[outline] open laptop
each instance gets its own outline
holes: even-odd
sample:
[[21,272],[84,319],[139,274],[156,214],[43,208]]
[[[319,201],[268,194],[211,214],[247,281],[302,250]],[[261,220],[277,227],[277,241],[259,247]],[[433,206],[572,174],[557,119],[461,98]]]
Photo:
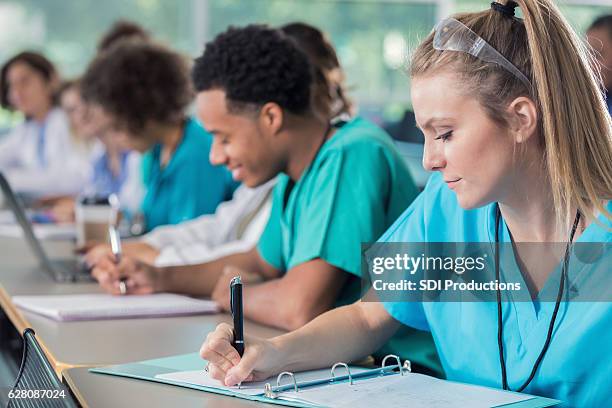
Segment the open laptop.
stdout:
[[66,259],[50,259],[47,255],[35,234],[32,225],[27,217],[24,209],[4,176],[0,171],[0,189],[4,196],[5,202],[14,214],[15,218],[22,229],[25,238],[32,251],[38,260],[39,265],[42,270],[56,281],[61,282],[69,282],[94,281],[90,272],[82,258],[76,256]]

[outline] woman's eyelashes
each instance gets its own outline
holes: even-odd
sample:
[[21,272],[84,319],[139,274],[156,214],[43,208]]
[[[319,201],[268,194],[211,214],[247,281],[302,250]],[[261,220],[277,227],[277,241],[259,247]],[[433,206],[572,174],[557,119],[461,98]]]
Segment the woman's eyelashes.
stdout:
[[444,141],[448,140],[451,136],[453,132],[452,130],[435,137],[435,140],[440,140]]
[[226,145],[228,144],[228,140],[227,136],[223,135],[215,134],[214,136],[217,142],[221,145]]

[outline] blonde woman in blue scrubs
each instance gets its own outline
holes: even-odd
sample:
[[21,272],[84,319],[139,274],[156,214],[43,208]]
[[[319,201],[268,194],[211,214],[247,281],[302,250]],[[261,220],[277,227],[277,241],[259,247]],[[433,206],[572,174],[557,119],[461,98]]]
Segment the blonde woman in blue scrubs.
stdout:
[[[588,52],[551,0],[518,0],[524,19],[513,17],[517,4],[501,0],[486,11],[459,15],[441,22],[415,52],[411,66],[413,104],[418,124],[425,134],[424,167],[435,172],[425,190],[383,236],[381,242],[541,242],[610,242],[612,238],[612,131],[597,75],[592,70]],[[208,337],[200,352],[209,363],[210,374],[228,386],[280,372],[325,367],[338,361],[355,361],[379,348],[401,323],[432,332],[447,379],[520,391],[561,400],[568,406],[607,407],[612,399],[609,347],[612,342],[612,308],[610,302],[567,302],[566,293],[561,301],[540,302],[537,314],[532,303],[498,302],[448,303],[388,303],[360,302],[325,313],[300,329],[269,340],[246,337],[246,351],[242,359],[231,346],[232,328],[223,323]],[[544,287],[549,276],[526,269],[520,272],[536,294]],[[608,282],[590,282],[586,282],[610,287]],[[606,258],[599,261],[605,273]]]

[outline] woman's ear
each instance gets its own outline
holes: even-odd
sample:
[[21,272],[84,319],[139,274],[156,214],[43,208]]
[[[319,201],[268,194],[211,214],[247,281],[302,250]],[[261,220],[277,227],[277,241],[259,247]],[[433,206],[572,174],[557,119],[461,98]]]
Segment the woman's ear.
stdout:
[[507,113],[509,120],[510,129],[514,137],[515,143],[523,143],[527,141],[536,133],[538,120],[538,113],[536,105],[532,99],[522,96],[513,100],[507,109]]

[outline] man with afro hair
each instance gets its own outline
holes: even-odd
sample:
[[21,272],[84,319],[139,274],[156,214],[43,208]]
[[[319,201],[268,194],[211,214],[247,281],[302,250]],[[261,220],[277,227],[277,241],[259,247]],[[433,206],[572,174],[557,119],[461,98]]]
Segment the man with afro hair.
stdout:
[[375,241],[413,200],[417,192],[407,169],[389,137],[381,129],[359,117],[333,126],[310,106],[311,70],[307,56],[281,31],[258,25],[252,25],[241,28],[230,28],[208,44],[193,68],[193,78],[197,94],[196,113],[214,139],[209,159],[215,164],[227,166],[235,179],[253,188],[277,177],[270,218],[256,249],[197,265],[159,268],[134,261],[127,256],[118,267],[109,261],[98,264],[93,273],[108,292],[118,293],[119,277],[128,277],[128,293],[173,292],[210,296],[225,310],[229,309],[229,280],[236,275],[243,277],[244,315],[255,321],[285,329],[295,329],[335,306],[356,301],[360,296],[361,243]]

